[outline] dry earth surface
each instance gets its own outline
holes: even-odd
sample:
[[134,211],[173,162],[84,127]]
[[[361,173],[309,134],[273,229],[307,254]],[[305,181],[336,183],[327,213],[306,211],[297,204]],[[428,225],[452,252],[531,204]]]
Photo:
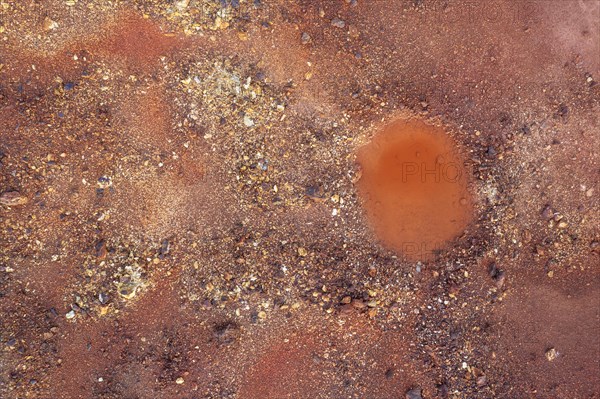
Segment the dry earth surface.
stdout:
[[[600,2],[596,0],[485,1],[447,0],[0,0],[0,398],[300,398],[468,398],[600,398],[600,84]],[[421,186],[390,170],[424,159],[434,165],[459,164],[462,179],[455,184]],[[412,126],[414,136],[409,137],[397,126]]]

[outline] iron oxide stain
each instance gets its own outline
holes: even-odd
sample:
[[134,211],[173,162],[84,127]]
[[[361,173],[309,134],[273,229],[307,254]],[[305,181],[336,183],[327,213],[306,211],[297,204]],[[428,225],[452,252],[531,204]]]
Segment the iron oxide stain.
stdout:
[[473,202],[468,189],[468,173],[456,144],[442,129],[415,119],[399,119],[385,126],[370,143],[359,149],[357,159],[363,173],[357,186],[369,223],[385,246],[403,255],[410,260],[428,260],[463,232],[472,218]]

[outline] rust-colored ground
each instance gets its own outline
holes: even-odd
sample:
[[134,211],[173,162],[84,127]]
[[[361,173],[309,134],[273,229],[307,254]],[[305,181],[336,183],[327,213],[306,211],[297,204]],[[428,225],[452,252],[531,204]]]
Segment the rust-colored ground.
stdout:
[[[0,5],[0,398],[542,398],[600,398],[600,219],[599,214],[600,4],[597,0],[489,1],[441,0],[348,1],[182,0],[171,1],[1,0]],[[405,166],[423,157],[429,167],[452,160],[462,165],[463,179],[455,183],[424,181]],[[414,252],[405,242],[424,243],[427,250]]]
[[473,174],[468,171],[460,151],[443,130],[420,122],[399,119],[384,128],[368,145],[359,150],[357,158],[361,173],[357,183],[364,207],[374,229],[391,249],[413,260],[431,259],[435,254],[448,246],[448,242],[461,235],[471,220],[473,211],[468,178]]

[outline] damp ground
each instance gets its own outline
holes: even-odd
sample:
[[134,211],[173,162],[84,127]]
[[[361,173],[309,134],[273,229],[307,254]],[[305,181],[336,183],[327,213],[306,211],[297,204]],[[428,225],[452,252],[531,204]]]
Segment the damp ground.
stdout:
[[463,233],[472,218],[472,195],[468,190],[470,173],[459,150],[449,137],[447,132],[418,120],[397,120],[382,129],[367,146],[359,150],[358,159],[361,175],[358,181],[358,188],[372,226],[378,233],[382,241],[391,249],[413,260],[427,260],[447,247],[448,243]]

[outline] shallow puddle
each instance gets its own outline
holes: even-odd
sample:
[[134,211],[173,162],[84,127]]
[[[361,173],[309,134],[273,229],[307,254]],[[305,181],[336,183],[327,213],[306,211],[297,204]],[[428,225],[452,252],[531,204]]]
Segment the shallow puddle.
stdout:
[[397,120],[384,127],[370,143],[359,149],[357,158],[363,173],[357,184],[360,197],[371,225],[385,246],[403,255],[410,260],[430,260],[438,250],[444,249],[450,241],[462,233],[472,218],[473,202],[468,190],[468,174],[456,145],[442,129],[417,120]]

